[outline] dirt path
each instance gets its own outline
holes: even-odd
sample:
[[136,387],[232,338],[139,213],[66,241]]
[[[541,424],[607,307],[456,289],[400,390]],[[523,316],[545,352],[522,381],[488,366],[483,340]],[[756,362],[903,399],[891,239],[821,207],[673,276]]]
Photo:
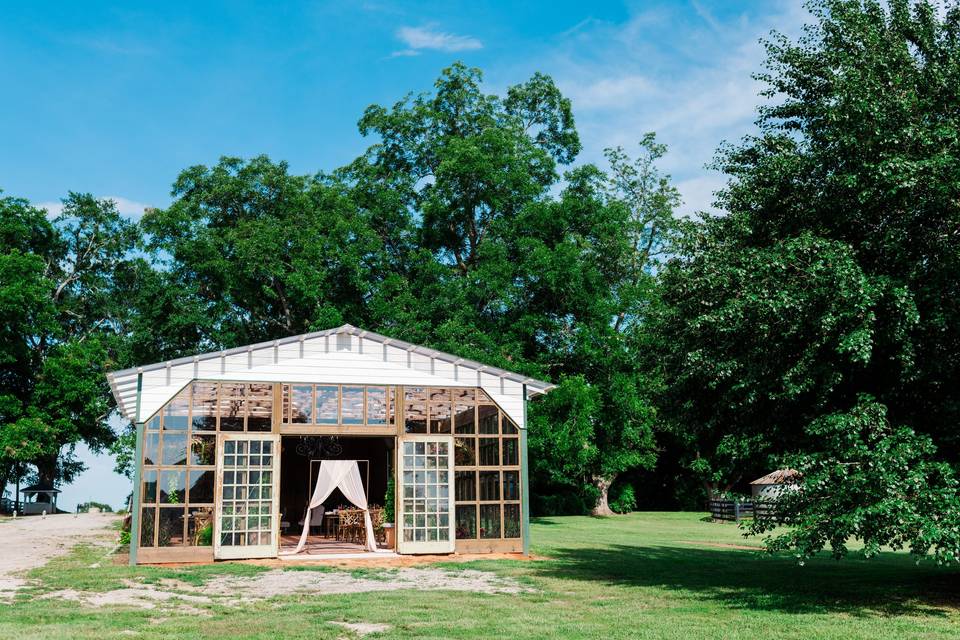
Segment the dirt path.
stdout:
[[39,516],[22,517],[0,523],[0,600],[10,599],[25,582],[15,574],[46,564],[51,559],[67,552],[77,544],[90,541],[102,542],[105,547],[110,545],[115,535],[111,527],[119,517],[112,514],[57,514],[43,518]]

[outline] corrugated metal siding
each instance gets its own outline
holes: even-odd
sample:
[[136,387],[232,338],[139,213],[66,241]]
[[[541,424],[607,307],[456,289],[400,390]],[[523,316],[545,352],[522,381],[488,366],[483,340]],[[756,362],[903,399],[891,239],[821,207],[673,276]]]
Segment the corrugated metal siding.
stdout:
[[[525,428],[523,412],[523,383],[506,377],[523,378],[519,375],[431,350],[421,353],[414,351],[423,348],[397,341],[399,346],[393,346],[391,339],[346,325],[333,330],[230,350],[222,354],[213,353],[114,373],[108,376],[122,412],[129,420],[136,420],[136,373],[143,371],[140,420],[146,420],[193,379],[252,381],[466,387],[481,386],[521,428]],[[542,393],[553,387],[548,383],[526,379],[533,393]]]

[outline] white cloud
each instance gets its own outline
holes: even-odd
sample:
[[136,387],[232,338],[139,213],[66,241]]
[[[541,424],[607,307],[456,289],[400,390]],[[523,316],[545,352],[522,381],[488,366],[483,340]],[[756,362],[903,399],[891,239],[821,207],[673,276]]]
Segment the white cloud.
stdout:
[[[113,200],[120,214],[132,219],[136,219],[142,216],[145,209],[151,207],[149,205],[120,196],[105,196],[106,199]],[[54,218],[62,213],[63,209],[63,203],[59,201],[44,201],[35,203],[36,207],[47,211],[47,218]]]
[[398,39],[406,45],[407,49],[396,52],[392,55],[416,55],[422,50],[434,50],[446,52],[455,52],[480,49],[484,46],[479,39],[471,36],[458,35],[438,30],[434,27],[428,25],[419,27],[402,27],[397,30],[396,35]]
[[47,218],[54,218],[62,212],[63,206],[62,202],[46,201],[44,202],[35,203],[36,208],[47,210]]
[[107,198],[114,201],[120,214],[133,218],[137,218],[143,215],[146,208],[150,208],[150,205],[132,200],[119,196],[107,196]]
[[654,88],[651,82],[643,76],[637,75],[626,75],[621,77],[609,78],[602,78],[583,86],[573,86],[568,89],[567,94],[578,108],[587,109],[628,106],[644,95],[649,95]]
[[810,16],[798,1],[784,0],[768,5],[764,15],[739,15],[720,19],[697,2],[688,10],[663,9],[638,13],[620,24],[597,21],[583,23],[565,33],[543,57],[538,67],[554,76],[564,93],[571,98],[584,149],[581,161],[603,163],[602,149],[620,145],[632,154],[645,132],[652,131],[670,148],[660,167],[672,175],[685,200],[679,215],[712,209],[713,192],[724,184],[724,176],[706,168],[722,141],[734,142],[755,130],[756,108],[763,100],[757,95],[761,86],[750,74],[761,70],[765,52],[759,40],[775,29],[794,37]]

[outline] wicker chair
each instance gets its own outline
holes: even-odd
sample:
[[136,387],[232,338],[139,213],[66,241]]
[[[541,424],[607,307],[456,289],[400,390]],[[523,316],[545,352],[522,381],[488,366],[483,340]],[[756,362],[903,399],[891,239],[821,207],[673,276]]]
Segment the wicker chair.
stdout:
[[338,524],[337,539],[349,542],[356,542],[360,532],[364,529],[363,520],[363,514],[362,510],[356,509],[340,509],[338,512],[339,523]]

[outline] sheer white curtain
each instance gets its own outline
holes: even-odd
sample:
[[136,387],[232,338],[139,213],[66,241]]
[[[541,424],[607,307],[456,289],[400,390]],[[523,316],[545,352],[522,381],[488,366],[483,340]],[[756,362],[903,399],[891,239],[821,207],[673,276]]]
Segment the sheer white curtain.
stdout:
[[322,460],[315,488],[304,518],[304,527],[297,548],[293,553],[299,553],[305,546],[309,532],[311,515],[311,511],[320,506],[327,499],[334,489],[339,488],[345,497],[364,512],[366,535],[366,548],[370,551],[376,551],[376,541],[357,462],[353,460]]

